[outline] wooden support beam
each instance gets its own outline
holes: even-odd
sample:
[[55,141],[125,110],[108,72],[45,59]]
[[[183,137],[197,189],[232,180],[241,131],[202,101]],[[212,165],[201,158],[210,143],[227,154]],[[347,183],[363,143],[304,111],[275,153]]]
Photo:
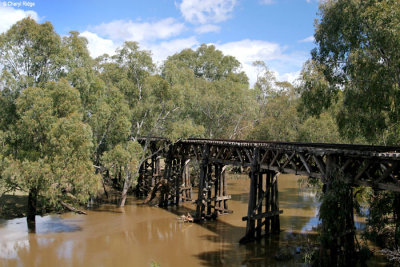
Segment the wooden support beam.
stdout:
[[[250,219],[259,219],[274,217],[275,216],[283,213],[283,210],[278,210],[280,211],[271,211],[258,214],[256,214],[250,217]],[[246,221],[249,220],[249,217],[248,216],[244,216],[243,218],[242,216],[242,221]]]
[[235,148],[235,150],[238,156],[241,163],[243,164],[244,162],[242,157],[241,152],[238,148]]
[[242,149],[244,150],[249,162],[253,162],[251,161],[253,160],[251,155],[250,154],[248,149],[246,148]]
[[214,207],[215,209],[223,213],[229,213],[230,214],[234,212],[231,210],[225,209],[221,207]]
[[[269,164],[270,169],[275,163],[280,155],[280,151],[276,151],[276,154],[275,154],[273,159],[272,160]],[[279,163],[277,161],[277,166],[280,167]],[[273,152],[272,152],[273,154],[275,153]]]
[[327,176],[326,175],[326,170],[322,161],[322,160],[317,157],[318,156],[312,155],[313,158],[319,169],[322,176],[323,177]]
[[204,189],[206,185],[206,181],[208,173],[208,162],[210,149],[208,144],[207,144],[203,146],[202,159],[200,165],[200,177],[198,195],[196,211],[195,218],[196,221],[200,221],[205,208],[203,201],[204,199]]
[[240,161],[225,160],[221,159],[210,158],[210,162],[217,163],[224,165],[242,166],[245,167],[251,167],[251,163],[243,163]]
[[289,157],[287,153],[285,153],[285,155],[287,159],[287,161],[285,161],[285,162],[281,167],[282,169],[286,167],[287,165],[287,164],[291,163],[291,161],[295,154],[295,152],[293,152]]
[[[248,218],[252,218],[253,212],[256,205],[257,197],[257,181],[259,169],[258,159],[259,157],[259,149],[257,146],[254,150],[250,176],[251,179],[250,184],[250,189],[248,207],[248,212],[247,216]],[[254,219],[250,219],[248,220],[247,220],[245,236],[240,240],[240,243],[245,243],[255,239],[255,221]]]
[[[257,199],[258,203],[256,209],[257,209],[257,213],[260,214],[262,213],[262,206],[265,195],[265,193],[263,190],[263,172],[262,174],[259,170],[258,177],[258,186]],[[262,222],[261,218],[257,218],[256,237],[259,238],[261,237],[261,227],[257,227],[262,224]]]
[[357,175],[354,177],[354,181],[358,181],[360,178],[367,170],[370,166],[371,162],[368,160],[367,159],[364,163],[364,164],[360,170],[359,170]]
[[264,155],[263,155],[261,160],[260,163],[261,164],[265,163],[266,158],[267,159],[269,152],[267,149],[264,153]]

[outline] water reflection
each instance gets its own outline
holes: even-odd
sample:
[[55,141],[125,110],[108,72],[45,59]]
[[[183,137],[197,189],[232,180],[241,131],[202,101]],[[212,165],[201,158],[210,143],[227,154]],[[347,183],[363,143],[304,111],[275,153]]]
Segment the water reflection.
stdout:
[[217,221],[211,221],[201,224],[184,223],[178,219],[180,215],[193,211],[194,205],[188,203],[180,207],[172,207],[165,209],[140,205],[140,201],[131,198],[125,208],[121,209],[111,205],[103,205],[96,210],[88,211],[88,215],[65,214],[58,216],[37,217],[36,234],[28,234],[25,218],[0,222],[0,265],[59,266],[149,266],[153,260],[163,266],[273,266],[278,265],[285,266],[301,264],[301,258],[295,257],[286,263],[277,262],[274,257],[279,247],[286,246],[297,247],[314,238],[313,228],[318,224],[317,213],[319,203],[315,194],[310,190],[298,188],[297,177],[283,174],[279,179],[279,193],[280,207],[284,212],[281,216],[281,227],[283,231],[280,235],[274,235],[244,246],[237,243],[245,232],[245,223],[241,219],[247,212],[249,181],[248,176],[237,180],[228,180],[228,193],[232,195],[229,206],[235,213],[219,217]]

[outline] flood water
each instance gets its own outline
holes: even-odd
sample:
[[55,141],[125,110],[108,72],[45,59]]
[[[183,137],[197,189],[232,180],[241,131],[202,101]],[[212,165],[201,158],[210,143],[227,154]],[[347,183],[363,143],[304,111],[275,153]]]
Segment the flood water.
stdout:
[[295,175],[280,175],[279,180],[279,205],[283,213],[280,217],[282,233],[247,245],[239,245],[238,241],[244,236],[246,223],[240,219],[247,214],[247,204],[250,180],[245,178],[228,180],[228,192],[233,198],[228,201],[229,207],[235,213],[218,217],[218,221],[208,221],[202,224],[184,223],[177,218],[196,207],[192,204],[186,204],[178,208],[174,207],[163,209],[140,204],[141,200],[129,199],[125,208],[117,208],[113,205],[108,204],[89,211],[87,216],[70,213],[40,217],[37,215],[36,234],[28,232],[25,218],[4,221],[0,221],[0,266],[151,266],[152,262],[163,266],[284,266],[301,265],[301,255],[289,261],[279,262],[275,260],[275,255],[279,247],[288,246],[298,248],[314,238],[313,227],[317,225],[318,199],[310,189],[300,188]]

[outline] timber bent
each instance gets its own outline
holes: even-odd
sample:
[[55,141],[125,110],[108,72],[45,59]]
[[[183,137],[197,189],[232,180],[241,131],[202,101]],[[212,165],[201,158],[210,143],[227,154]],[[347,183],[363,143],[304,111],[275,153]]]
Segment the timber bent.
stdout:
[[[206,139],[191,138],[172,142],[167,139],[158,137],[139,138],[141,144],[150,148],[152,155],[144,161],[141,167],[137,190],[140,195],[147,196],[147,201],[154,196],[156,191],[160,192],[160,207],[172,204],[178,205],[180,201],[192,201],[192,189],[190,178],[189,165],[190,160],[197,162],[200,168],[200,175],[197,200],[193,201],[196,205],[195,221],[200,221],[204,218],[213,217],[230,212],[227,202],[230,198],[227,192],[225,169],[227,165],[241,166],[250,168],[250,186],[248,212],[243,218],[247,223],[245,236],[240,242],[246,242],[262,236],[262,227],[266,234],[279,232],[279,214],[283,212],[279,210],[278,193],[278,177],[280,173],[288,173],[320,179],[324,184],[324,188],[329,188],[331,177],[338,176],[350,185],[371,187],[376,190],[385,190],[400,192],[400,147],[339,144],[254,141],[242,140]],[[165,170],[161,171],[160,158],[164,158]]]

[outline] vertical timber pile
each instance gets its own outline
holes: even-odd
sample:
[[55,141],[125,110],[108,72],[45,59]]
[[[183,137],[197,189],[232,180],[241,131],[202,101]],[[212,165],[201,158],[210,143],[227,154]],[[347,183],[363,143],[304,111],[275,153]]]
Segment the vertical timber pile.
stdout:
[[172,170],[173,156],[173,151],[174,149],[172,145],[171,145],[168,150],[166,159],[165,160],[165,167],[163,175],[163,178],[161,182],[160,199],[159,205],[160,207],[164,207],[168,206],[169,199],[170,195],[169,193],[170,189],[169,188],[170,184],[169,182]]
[[190,159],[186,160],[187,161],[182,160],[183,165],[182,168],[182,181],[181,194],[181,198],[182,202],[191,201],[192,199],[192,188],[190,178],[190,172],[189,165]]
[[153,189],[159,178],[159,159],[161,158],[154,155],[151,158],[145,159],[141,166],[140,165],[138,181],[136,188],[136,196],[140,197],[147,196],[152,189]]
[[396,248],[400,248],[400,242],[399,238],[400,234],[400,193],[396,192],[394,194],[393,207],[393,211],[395,227],[395,234],[394,236],[395,240],[394,240]]
[[150,177],[148,168],[150,167],[151,163],[148,162],[148,159],[145,159],[141,165],[139,169],[139,173],[138,182],[136,188],[136,196],[138,197],[142,197],[146,195],[150,189],[149,187],[149,183]]
[[214,212],[215,216],[228,213],[232,213],[232,211],[228,209],[227,200],[231,198],[231,196],[227,195],[226,184],[226,166],[225,166],[221,164],[215,164],[215,173],[214,194]]
[[159,183],[161,176],[161,168],[160,164],[161,156],[159,156],[155,155],[153,159],[154,163],[153,176],[151,186],[152,190],[158,182]]
[[196,221],[200,221],[204,218],[215,218],[222,214],[231,213],[233,212],[228,209],[227,202],[232,196],[227,195],[225,171],[226,167],[219,163],[212,164],[210,161],[210,149],[208,145],[205,145],[203,150],[201,163],[200,164],[200,177],[199,188],[195,218]]
[[183,180],[185,168],[185,164],[184,151],[179,151],[179,147],[174,146],[170,146],[167,155],[165,162],[165,166],[163,178],[161,188],[160,206],[164,207],[173,204],[178,205],[183,197],[182,190]]
[[212,205],[211,201],[213,200],[211,198],[212,194],[212,185],[214,184],[215,180],[212,175],[212,164],[209,163],[207,169],[207,173],[206,178],[204,192],[205,190],[205,197],[206,197],[205,201],[207,206],[206,215],[205,213],[206,217],[207,217],[211,215]]
[[[265,226],[265,234],[274,233],[280,233],[280,227],[279,214],[283,212],[279,210],[277,172],[270,170],[260,170],[259,156],[260,154],[258,146],[254,150],[250,176],[250,190],[248,206],[248,215],[242,218],[243,221],[247,221],[245,236],[240,241],[240,243],[246,243],[258,239],[262,236],[262,227]],[[265,206],[265,212],[263,212],[263,203]],[[264,187],[264,174],[265,176],[265,190]]]
[[206,185],[206,179],[208,171],[208,161],[210,150],[209,146],[207,143],[203,148],[202,154],[202,158],[200,164],[200,178],[198,192],[198,197],[196,203],[197,204],[196,208],[195,221],[201,221],[203,213],[204,213],[205,205],[205,192],[204,192]]

